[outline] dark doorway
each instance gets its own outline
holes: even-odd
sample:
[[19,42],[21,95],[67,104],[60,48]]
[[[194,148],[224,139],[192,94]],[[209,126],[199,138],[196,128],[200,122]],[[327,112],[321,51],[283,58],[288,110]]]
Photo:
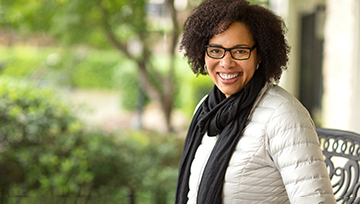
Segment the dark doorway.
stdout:
[[323,91],[322,63],[323,61],[323,46],[324,42],[323,37],[319,33],[319,29],[324,25],[319,25],[321,22],[320,17],[323,13],[325,8],[323,7],[319,7],[316,12],[304,15],[301,18],[301,35],[300,78],[300,100],[303,104],[310,112],[312,116],[315,121],[316,125],[321,126],[320,121],[321,121],[320,116]]

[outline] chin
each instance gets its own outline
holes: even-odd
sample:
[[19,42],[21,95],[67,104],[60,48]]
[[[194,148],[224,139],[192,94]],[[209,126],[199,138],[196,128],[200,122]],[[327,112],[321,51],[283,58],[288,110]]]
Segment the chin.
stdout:
[[223,94],[228,97],[229,96],[230,96],[237,93],[238,92],[233,91],[229,92],[230,91],[222,91]]

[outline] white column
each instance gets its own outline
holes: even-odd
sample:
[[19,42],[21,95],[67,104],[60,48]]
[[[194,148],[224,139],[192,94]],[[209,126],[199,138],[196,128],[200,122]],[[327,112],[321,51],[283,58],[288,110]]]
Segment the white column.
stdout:
[[355,37],[359,38],[356,34],[358,26],[359,20],[355,18],[355,1],[359,0],[328,0],[326,7],[327,17],[325,27],[324,67],[323,68],[324,84],[323,107],[322,115],[323,121],[323,127],[356,131],[352,125],[354,106],[354,91],[357,91],[353,84],[359,80],[354,74],[354,60],[356,48],[359,44],[354,44]]
[[353,55],[352,84],[353,90],[352,88],[351,105],[351,109],[350,124],[349,129],[355,132],[360,133],[360,1],[358,0],[352,0],[354,1],[354,5],[353,10],[354,14],[353,18],[355,19],[354,32],[354,51]]
[[299,61],[298,63],[299,57],[299,38],[300,40],[299,31],[299,21],[298,17],[300,8],[298,5],[299,1],[297,0],[270,0],[270,9],[274,11],[275,13],[283,18],[287,28],[287,38],[288,42],[291,47],[291,51],[289,57],[289,61],[288,68],[283,74],[280,81],[280,85],[292,94],[297,97],[299,93]]

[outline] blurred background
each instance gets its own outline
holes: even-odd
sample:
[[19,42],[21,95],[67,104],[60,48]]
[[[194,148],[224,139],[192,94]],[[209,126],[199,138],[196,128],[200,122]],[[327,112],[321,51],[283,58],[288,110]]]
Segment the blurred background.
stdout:
[[[195,107],[199,100],[212,89],[213,83],[209,77],[194,75],[179,51],[183,23],[192,10],[202,0],[44,0],[38,1],[16,0],[0,0],[0,203],[121,203],[158,204],[173,203],[179,162],[185,135]],[[297,97],[310,112],[318,127],[348,130],[360,133],[360,39],[360,2],[356,0],[251,0],[251,4],[259,4],[272,10],[283,18],[287,26],[287,38],[291,47],[290,62],[279,84]]]

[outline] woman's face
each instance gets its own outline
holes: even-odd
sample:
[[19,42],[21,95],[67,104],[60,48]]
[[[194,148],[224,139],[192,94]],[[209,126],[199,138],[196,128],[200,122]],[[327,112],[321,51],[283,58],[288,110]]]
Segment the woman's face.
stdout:
[[[212,80],[219,89],[221,91],[228,97],[242,90],[246,84],[250,81],[254,74],[256,70],[257,64],[260,63],[260,59],[257,55],[257,49],[254,49],[251,53],[250,58],[246,60],[236,60],[232,58],[230,52],[226,51],[225,56],[221,59],[214,59],[205,54],[205,61],[207,68],[208,73]],[[220,34],[213,36],[209,41],[209,46],[218,46],[226,48],[243,47],[249,48],[253,47],[255,43],[252,36],[251,32],[245,24],[239,22],[235,22],[224,32]]]

